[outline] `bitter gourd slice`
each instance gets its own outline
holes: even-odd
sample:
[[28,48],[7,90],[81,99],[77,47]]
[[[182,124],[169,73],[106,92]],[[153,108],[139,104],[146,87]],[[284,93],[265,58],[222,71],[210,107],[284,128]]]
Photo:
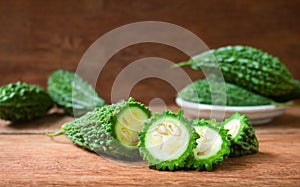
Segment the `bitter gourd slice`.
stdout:
[[160,170],[175,170],[184,167],[186,158],[190,155],[193,149],[196,145],[196,141],[195,141],[198,136],[191,125],[191,122],[183,117],[181,110],[176,114],[169,110],[165,110],[162,114],[155,114],[153,118],[145,123],[144,129],[139,133],[140,139],[139,148],[140,146],[140,152],[144,159],[148,161],[149,167]]
[[[286,66],[282,64],[278,58],[260,50],[247,46],[227,46],[202,53],[191,58],[189,61],[178,64],[178,66],[190,65],[194,69],[199,70],[202,68],[220,68],[223,74],[225,81],[237,85],[246,89],[280,102],[286,101],[297,98],[300,98],[300,85],[298,81],[293,79]],[[214,64],[216,60],[219,67]]]
[[74,73],[68,71],[62,70],[57,70],[50,75],[48,79],[48,92],[51,97],[58,105],[64,109],[66,114],[71,115],[80,116],[84,114],[89,111],[91,111],[97,107],[103,106],[105,104],[103,99],[98,96],[98,95],[92,87],[78,75]]
[[222,127],[229,130],[228,132],[231,136],[230,156],[240,156],[248,154],[256,153],[258,151],[259,147],[258,141],[256,136],[255,131],[248,118],[245,114],[243,115],[242,115],[238,112],[232,115],[221,124]]
[[147,107],[131,98],[127,101],[122,101],[116,104],[106,105],[100,108],[97,108],[93,111],[87,113],[79,118],[67,123],[62,126],[61,131],[50,135],[54,136],[56,135],[65,134],[71,141],[85,149],[101,154],[124,160],[134,160],[140,158],[140,157],[137,145],[139,140],[138,133],[143,127],[145,122],[151,115],[151,113]]
[[45,115],[52,106],[53,102],[48,94],[40,87],[35,85],[31,85],[23,82],[17,82],[15,83],[11,83],[0,87],[0,119],[14,121],[24,121],[33,119]]
[[[226,93],[226,105],[229,106],[248,106],[265,105],[272,104],[272,100],[263,96],[256,94],[236,85],[228,83],[225,83]],[[208,104],[212,104],[212,94],[215,94],[217,96],[222,94],[224,94],[220,92],[223,90],[216,89],[212,90],[206,79],[202,80],[198,80],[188,85],[184,88],[178,93],[178,96],[185,100],[197,103]],[[223,98],[219,97],[215,97],[213,98],[217,100],[213,102],[216,103],[221,103],[223,102]],[[218,82],[214,82],[212,83],[217,85],[214,87],[218,87],[218,84],[223,84]],[[218,99],[222,99],[222,101],[220,100]]]
[[215,166],[219,165],[229,156],[230,152],[230,135],[227,134],[228,130],[222,128],[218,128],[214,127],[215,125],[215,121],[203,120],[194,120],[193,125],[196,132],[201,136],[197,140],[197,147],[193,149],[192,153],[188,159],[186,165],[187,168],[194,169],[201,171],[205,170],[208,171],[212,171]]

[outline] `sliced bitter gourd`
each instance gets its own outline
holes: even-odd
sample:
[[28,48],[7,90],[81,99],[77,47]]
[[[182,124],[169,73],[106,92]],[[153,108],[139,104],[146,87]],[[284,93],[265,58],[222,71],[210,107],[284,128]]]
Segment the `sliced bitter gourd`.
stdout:
[[167,110],[160,114],[155,114],[153,118],[145,123],[144,129],[139,133],[140,139],[139,148],[140,146],[140,152],[146,161],[147,160],[150,168],[154,168],[160,170],[175,170],[184,167],[186,158],[189,156],[196,145],[196,141],[195,141],[198,136],[191,125],[191,122],[183,117],[181,110],[176,116],[171,110]]
[[229,118],[224,121],[222,125],[224,128],[229,130],[228,132],[231,136],[231,147],[230,156],[240,156],[248,154],[256,153],[258,151],[259,147],[258,141],[253,127],[250,122],[247,116],[246,115],[242,115],[238,112],[234,114]]
[[80,116],[86,113],[86,112],[94,110],[97,107],[103,106],[105,104],[103,99],[98,96],[98,95],[92,87],[78,75],[74,73],[68,71],[62,70],[58,70],[53,72],[48,79],[48,92],[51,97],[58,105],[64,109],[66,114],[71,115]]
[[[212,171],[215,166],[219,165],[229,156],[230,152],[230,135],[227,134],[227,130],[223,128],[218,128],[214,127],[216,121],[200,120],[194,120],[193,126],[195,130],[200,136],[196,141],[197,143],[197,147],[193,149],[193,151],[186,163],[186,167],[191,169],[195,169],[201,171],[205,170],[208,171]],[[211,126],[211,122],[213,123]]]
[[53,106],[53,102],[49,95],[42,88],[38,86],[20,82],[16,82],[18,83],[13,83],[0,87],[0,119],[14,121],[24,121],[33,119],[45,115],[49,109]]
[[87,113],[81,117],[71,122],[69,122],[63,125],[61,131],[49,135],[54,135],[65,134],[71,141],[87,150],[117,158],[127,160],[134,160],[140,158],[140,157],[137,145],[139,141],[138,132],[143,129],[144,123],[151,115],[151,111],[142,104],[135,101],[131,97],[127,102],[123,101],[116,104],[104,106],[100,108],[97,108],[93,111]]

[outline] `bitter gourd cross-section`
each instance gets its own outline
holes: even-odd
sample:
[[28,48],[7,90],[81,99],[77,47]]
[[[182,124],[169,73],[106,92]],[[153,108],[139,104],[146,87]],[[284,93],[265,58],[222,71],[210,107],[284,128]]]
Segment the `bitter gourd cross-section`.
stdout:
[[193,126],[200,137],[196,140],[197,142],[197,147],[193,149],[193,152],[187,160],[186,167],[190,169],[195,169],[199,171],[203,171],[204,170],[208,171],[212,171],[215,167],[219,165],[229,156],[230,152],[230,135],[227,134],[227,130],[223,128],[216,128],[215,125],[216,122],[214,120],[210,121],[201,119],[203,120],[194,120]]
[[184,167],[185,161],[195,147],[196,143],[195,139],[199,137],[191,125],[191,121],[183,118],[182,113],[176,114],[169,110],[165,110],[162,114],[155,114],[153,118],[147,121],[145,125],[143,130],[139,132],[140,140],[139,146],[140,148],[140,152],[144,159],[148,161],[149,167],[160,170],[174,170],[179,169]]
[[241,114],[237,112],[224,121],[221,125],[224,128],[229,130],[228,132],[231,136],[231,147],[230,156],[240,156],[248,154],[256,153],[259,149],[259,144],[256,136],[255,131],[248,118],[245,114]]

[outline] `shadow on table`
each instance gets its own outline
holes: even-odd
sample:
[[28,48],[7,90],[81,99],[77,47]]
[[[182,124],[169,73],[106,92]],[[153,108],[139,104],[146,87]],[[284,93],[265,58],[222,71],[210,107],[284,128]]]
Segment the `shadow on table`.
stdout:
[[8,134],[29,133],[44,133],[46,130],[51,131],[55,131],[59,129],[66,122],[75,119],[62,113],[51,113],[47,115],[39,118],[24,122],[5,122],[1,124],[0,125],[0,133],[4,134]]

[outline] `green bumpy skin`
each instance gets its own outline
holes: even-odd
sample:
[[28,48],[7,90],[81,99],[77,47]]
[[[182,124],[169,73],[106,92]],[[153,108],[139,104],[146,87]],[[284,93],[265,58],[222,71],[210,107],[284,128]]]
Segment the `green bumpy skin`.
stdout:
[[200,171],[213,171],[215,167],[219,165],[229,156],[230,152],[230,135],[227,134],[228,130],[223,128],[219,128],[215,127],[218,123],[214,120],[205,120],[194,120],[193,126],[200,137],[196,140],[197,142],[197,147],[193,149],[192,153],[189,157],[186,164],[186,168],[193,169]]
[[90,85],[79,76],[76,74],[68,71],[62,70],[58,70],[53,72],[48,79],[48,92],[51,97],[58,105],[64,109],[66,114],[71,115],[80,116],[84,114],[89,111],[91,111],[97,107],[101,107],[105,104],[104,99],[100,98],[91,85]]
[[[202,80],[198,80],[188,85],[179,92],[178,96],[185,100],[192,102],[206,104],[212,104],[212,95],[213,93],[216,97],[214,97],[214,104],[223,103],[224,101],[222,97],[218,97],[223,95],[222,90],[218,89],[212,90],[206,79]],[[270,99],[254,93],[233,84],[225,83],[226,93],[226,106],[250,106],[265,105],[272,104],[272,100]],[[214,82],[214,87],[221,87],[223,83]]]
[[[135,101],[132,97],[127,101],[122,101],[116,104],[106,105],[100,108],[97,108],[93,111],[89,112],[75,120],[64,124],[59,132],[49,135],[54,136],[64,134],[74,143],[85,149],[107,156],[124,160],[133,160],[140,159],[140,157],[137,145],[138,141],[138,131],[142,129],[145,121],[151,116],[151,111],[142,104]],[[125,136],[130,135],[127,133],[131,133],[131,136],[124,140],[120,135],[116,128],[120,124],[119,119],[127,119],[127,121],[136,120],[142,125],[139,129],[135,129],[128,127],[126,130],[123,125],[120,131],[127,130]],[[135,117],[141,117],[138,119],[136,118],[132,118],[131,114]],[[138,111],[139,116],[135,115]],[[134,124],[134,121],[129,122]]]
[[221,125],[224,128],[229,130],[228,132],[231,136],[231,147],[230,156],[240,156],[254,153],[258,152],[259,148],[257,137],[256,137],[254,129],[246,115],[242,115],[238,112],[237,112],[224,121]]
[[53,105],[53,102],[49,95],[41,88],[38,86],[20,82],[16,82],[0,87],[0,119],[12,121],[25,121],[44,116]]
[[162,114],[155,114],[154,117],[146,122],[143,130],[139,132],[140,140],[139,144],[139,148],[140,152],[144,159],[148,161],[149,167],[150,168],[161,170],[176,170],[184,167],[186,159],[192,152],[192,151],[196,146],[196,139],[199,137],[191,125],[191,122],[182,116],[182,111],[180,111],[176,114],[169,110],[165,110]]
[[[194,69],[199,70],[202,68],[208,68],[215,69],[220,67],[224,77],[225,81],[239,86],[251,91],[272,99],[279,102],[282,102],[298,98],[300,98],[300,86],[299,81],[293,79],[287,68],[282,64],[278,58],[274,57],[267,53],[255,48],[246,46],[228,46],[208,51],[193,57],[189,61],[178,64],[178,66],[190,65]],[[217,67],[211,62],[216,62],[218,62],[219,67]]]

